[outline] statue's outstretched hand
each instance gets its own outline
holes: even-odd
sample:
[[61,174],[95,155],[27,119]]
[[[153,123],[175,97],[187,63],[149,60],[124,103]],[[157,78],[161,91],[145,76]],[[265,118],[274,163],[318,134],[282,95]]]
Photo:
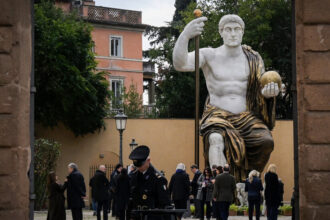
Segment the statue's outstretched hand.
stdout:
[[186,35],[189,39],[190,39],[196,36],[201,34],[203,30],[204,25],[204,21],[207,21],[207,17],[201,17],[193,20],[186,25],[182,34]]
[[279,87],[277,83],[272,82],[267,84],[262,88],[261,92],[262,94],[265,98],[269,98],[277,96],[279,93],[280,92]]

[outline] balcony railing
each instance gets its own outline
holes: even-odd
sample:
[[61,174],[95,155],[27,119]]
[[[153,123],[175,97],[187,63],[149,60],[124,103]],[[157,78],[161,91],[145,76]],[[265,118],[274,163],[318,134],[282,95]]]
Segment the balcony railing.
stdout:
[[[142,112],[138,115],[134,117],[136,118],[158,118],[159,116],[159,112],[155,104],[150,104],[152,105],[143,105]],[[107,114],[106,118],[112,118],[117,114],[118,114],[120,110],[124,110],[123,109],[115,108],[109,108]],[[125,109],[124,112],[125,114]]]
[[142,23],[141,18],[141,12],[139,11],[124,10],[120,9],[112,8],[108,8],[97,6],[85,5],[83,9],[83,15],[87,20],[94,21],[102,21],[106,22],[108,21],[121,23],[136,24],[140,24]]

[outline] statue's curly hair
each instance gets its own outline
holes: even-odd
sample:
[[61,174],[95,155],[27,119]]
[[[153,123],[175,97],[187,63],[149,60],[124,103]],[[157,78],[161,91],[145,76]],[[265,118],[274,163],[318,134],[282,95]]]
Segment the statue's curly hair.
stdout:
[[245,26],[245,24],[241,17],[237,16],[239,15],[232,14],[229,14],[222,16],[220,20],[218,25],[220,34],[222,32],[225,25],[226,24],[230,22],[234,22],[239,23],[242,28],[244,32]]

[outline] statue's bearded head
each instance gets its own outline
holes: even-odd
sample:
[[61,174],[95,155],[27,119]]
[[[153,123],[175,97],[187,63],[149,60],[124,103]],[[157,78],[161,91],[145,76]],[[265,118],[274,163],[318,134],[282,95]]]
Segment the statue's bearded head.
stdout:
[[244,32],[245,25],[243,20],[237,15],[231,14],[222,17],[219,22],[219,32],[221,36],[223,39],[225,45],[231,47],[236,47],[241,45],[242,39]]

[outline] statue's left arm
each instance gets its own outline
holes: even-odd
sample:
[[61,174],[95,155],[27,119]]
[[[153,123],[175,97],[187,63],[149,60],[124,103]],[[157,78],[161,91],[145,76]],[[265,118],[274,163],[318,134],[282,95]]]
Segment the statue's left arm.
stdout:
[[[278,83],[272,82],[271,82],[267,84],[261,89],[261,93],[266,99],[275,97],[279,94],[280,90]],[[259,56],[260,62],[262,66],[261,68],[261,70],[263,74],[265,72],[264,63],[260,55]]]
[[[275,125],[275,116],[276,96],[279,94],[280,90],[279,86],[277,83],[271,82],[262,87],[260,92],[262,97],[263,97],[261,112],[263,116],[263,119],[270,130],[272,130]],[[260,55],[258,54],[259,61],[258,64],[258,68],[260,73],[262,73],[258,76],[261,77],[264,72],[265,74],[265,70],[264,63]]]

